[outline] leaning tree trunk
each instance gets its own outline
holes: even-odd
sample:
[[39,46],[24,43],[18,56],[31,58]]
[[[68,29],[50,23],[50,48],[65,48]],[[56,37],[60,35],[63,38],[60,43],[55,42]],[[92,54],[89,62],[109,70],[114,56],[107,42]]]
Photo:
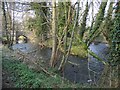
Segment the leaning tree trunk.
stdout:
[[[111,41],[109,37],[110,37],[110,31],[114,28],[112,27],[113,25],[112,15],[113,11],[113,4],[115,3],[111,2],[109,6],[108,12],[107,15],[105,19],[105,24],[104,22],[105,26],[103,32],[102,32],[105,37],[105,38],[110,45],[111,43]],[[109,22],[108,23],[108,21],[109,21]]]
[[86,42],[88,45],[88,47],[95,38],[95,36],[96,38],[99,34],[96,36],[95,33],[98,32],[99,27],[102,23],[102,22],[104,19],[105,10],[107,3],[108,0],[106,2],[102,2],[99,8],[99,9],[95,22],[95,24],[94,24],[89,36],[88,37]]
[[53,43],[52,48],[52,53],[50,62],[50,66],[53,67],[54,65],[54,63],[56,59],[56,49],[57,45],[56,34],[56,0],[52,0],[52,9],[53,7],[52,12],[52,41],[53,39],[52,45]]
[[78,6],[76,14],[75,21],[72,32],[70,40],[70,43],[67,50],[68,50],[65,55],[65,56],[60,65],[58,69],[58,70],[62,70],[65,66],[66,62],[67,62],[69,54],[70,54],[71,49],[74,36],[74,34],[76,27],[79,14],[79,4],[78,2]]
[[[64,54],[62,58],[62,60],[58,69],[59,70],[60,70],[65,60],[65,57],[67,53],[67,38],[68,28],[70,23],[70,19],[71,15],[70,16],[71,10],[71,4],[68,4],[69,8],[68,6],[69,10],[68,13],[64,13],[68,15],[66,15],[66,21],[67,19],[66,24],[66,25],[63,31],[64,31],[65,35],[64,36]],[[66,8],[65,12],[67,9],[68,8]],[[67,2],[66,3],[67,5]],[[65,6],[66,7],[66,4]]]

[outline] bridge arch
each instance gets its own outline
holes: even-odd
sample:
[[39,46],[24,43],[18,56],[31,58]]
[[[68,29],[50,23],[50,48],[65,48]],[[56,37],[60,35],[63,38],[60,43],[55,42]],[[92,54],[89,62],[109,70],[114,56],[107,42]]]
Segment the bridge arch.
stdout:
[[28,38],[26,34],[24,33],[26,32],[20,31],[16,31],[16,43],[20,43],[18,42],[21,41],[25,43],[29,42],[28,41]]

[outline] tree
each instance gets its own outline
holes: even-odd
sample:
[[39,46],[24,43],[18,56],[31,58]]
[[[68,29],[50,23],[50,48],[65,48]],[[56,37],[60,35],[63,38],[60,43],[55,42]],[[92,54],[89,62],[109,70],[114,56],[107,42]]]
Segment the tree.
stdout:
[[56,59],[56,49],[57,45],[56,32],[57,34],[56,25],[56,0],[52,0],[52,53],[50,62],[50,66],[53,67],[54,65],[54,63]]
[[111,30],[111,38],[112,42],[110,48],[111,46],[111,51],[110,66],[110,87],[120,87],[119,82],[120,82],[119,75],[120,61],[120,2],[118,1],[115,8],[115,14],[114,23],[113,30]]
[[[74,32],[75,32],[78,20],[79,14],[79,3],[77,3],[78,7],[77,5],[77,11],[75,17],[74,25],[72,31],[69,44],[68,49],[65,48],[66,51],[65,52],[62,60],[58,69],[59,70],[63,70],[65,66],[68,59],[68,55],[69,56],[72,45],[73,40],[74,36]],[[70,21],[70,17],[73,16],[69,13],[72,12],[71,9],[71,3],[69,6],[68,19],[68,21]],[[67,38],[67,34],[66,37],[64,38]],[[67,43],[67,42],[66,41],[66,43]]]
[[[65,8],[66,6],[65,11],[65,16],[66,24],[63,31],[64,33],[64,38],[63,36],[64,40],[64,54],[60,65],[58,70],[61,70],[63,66],[63,64],[65,61],[66,56],[68,48],[66,47],[68,47],[67,44],[67,37],[68,29],[71,19],[70,21],[71,13],[71,3],[67,2],[65,2]],[[68,14],[67,12],[68,9]],[[68,3],[68,4],[67,5],[67,3]],[[68,7],[68,8],[67,9],[67,7]]]
[[84,14],[82,20],[83,18],[80,28],[80,40],[84,39],[83,38],[84,33],[86,29],[86,22],[88,14],[89,9],[88,2],[87,0],[86,6],[86,10],[85,8]]
[[[101,33],[101,31],[100,32],[98,30],[104,19],[105,9],[107,4],[107,1],[106,2],[103,2],[101,4],[97,16],[96,16],[96,19],[94,24],[92,30],[90,31],[90,34],[87,39],[86,42],[87,42],[87,44],[89,46],[93,40],[95,39],[95,37],[97,37]],[[98,33],[99,32],[99,33]],[[97,33],[97,34],[96,34]]]
[[5,35],[7,38],[7,42],[9,48],[10,45],[8,44],[10,44],[9,31],[8,32],[7,19],[5,7],[5,2],[2,2],[2,6],[3,14],[4,23],[3,28],[4,26],[3,30],[5,31]]
[[[115,88],[119,88],[120,86],[119,81],[120,83],[119,77],[120,73],[119,75],[120,63],[120,38],[119,40],[120,36],[120,2],[118,1],[114,9],[115,9],[114,15],[115,15],[113,20],[112,18],[113,24],[114,25],[110,26],[111,27],[107,30],[109,30],[109,35],[110,33],[109,37],[108,37],[111,42],[110,45],[110,51],[109,55],[110,57],[108,63],[109,61],[109,64],[105,66],[102,76],[101,80],[100,81],[100,86],[104,86],[102,85],[104,84],[109,87]],[[108,13],[111,13],[109,12],[110,8],[109,7]],[[113,28],[113,29],[109,29],[111,28]],[[106,25],[108,25],[107,23]],[[109,17],[110,19],[110,16]]]
[[102,32],[109,44],[111,43],[110,37],[110,33],[113,28],[113,22],[112,18],[113,8],[113,2],[110,2],[110,3],[107,15],[105,19],[104,26],[103,30],[104,28],[103,32]]
[[[6,36],[7,38],[7,43],[9,48],[11,49],[12,44],[13,46],[14,39],[14,6],[15,4],[14,3],[2,2],[3,12],[3,21],[4,25],[3,23],[4,29],[3,28],[4,31],[2,32],[6,32],[5,38]],[[5,8],[6,6],[6,10]],[[11,13],[12,11],[13,13]],[[12,16],[13,16],[13,17],[12,18]]]
[[47,3],[46,2],[42,2],[38,3],[33,2],[29,5],[31,5],[31,10],[32,8],[35,12],[36,17],[34,21],[34,25],[33,23],[29,23],[28,21],[30,28],[32,25],[33,29],[34,27],[36,31],[35,31],[38,38],[40,38],[41,43],[42,42],[46,39],[48,30],[50,29],[49,26],[49,22],[47,17],[48,11]]
[[13,11],[12,16],[13,14],[12,21],[12,34],[11,41],[11,45],[12,47],[14,40],[14,38],[15,34],[14,36],[15,31],[14,22],[15,22],[14,17],[15,19],[14,14],[15,3],[13,1],[12,5],[13,9],[12,13]]

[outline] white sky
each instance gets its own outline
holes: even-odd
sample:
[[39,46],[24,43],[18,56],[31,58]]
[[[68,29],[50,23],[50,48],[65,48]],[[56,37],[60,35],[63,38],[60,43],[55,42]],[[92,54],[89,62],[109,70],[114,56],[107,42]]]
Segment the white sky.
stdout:
[[[101,0],[88,0],[88,4],[89,3],[93,1],[95,2],[93,2],[94,4],[94,9],[93,7],[94,11],[93,13],[94,15],[95,17],[95,13],[96,15],[99,9],[99,5],[101,4],[97,3],[98,1],[101,2]],[[25,18],[25,15],[26,17],[25,12],[15,12],[15,16],[17,16],[14,18],[20,22],[22,22],[24,16]],[[89,25],[92,23],[90,23],[92,19],[92,7],[90,7],[89,12],[88,19],[87,20],[87,24]],[[79,0],[83,2],[80,3],[80,7],[83,9],[79,12],[82,12],[80,14],[84,12],[85,8],[85,7],[87,0]],[[50,0],[17,0],[17,2],[27,2],[30,1],[28,2],[33,1],[52,1]],[[34,15],[33,11],[29,11],[29,12],[27,13],[27,17],[31,16],[32,18]],[[106,12],[108,9],[108,7],[111,0],[107,0],[109,1],[106,8]],[[76,1],[79,1],[77,0],[72,0],[73,5]],[[4,0],[8,2],[9,0]],[[66,1],[64,0],[59,0],[62,1]],[[13,0],[10,0],[10,2],[11,1]],[[104,0],[104,1],[105,1],[106,0]]]
[[[23,16],[24,12],[14,12],[16,13],[15,17],[16,15],[16,19],[18,19],[21,23]],[[86,2],[87,0],[85,0],[84,1],[80,3],[80,5],[82,9],[80,12],[83,12],[85,8]],[[95,4],[94,10],[94,14],[97,13],[99,7],[98,6],[95,2],[94,4]],[[34,15],[33,12],[28,11],[30,12],[26,15],[30,16],[29,15],[31,16]],[[77,0],[72,0],[73,5]],[[22,1],[23,2],[28,0],[16,0],[18,1]],[[92,8],[91,10],[90,8],[89,12],[91,13]],[[90,1],[91,3],[91,0],[88,0],[89,3]],[[66,0],[62,0],[64,1]],[[41,1],[42,0],[40,0],[40,1]],[[49,1],[50,0],[48,0],[48,1]]]

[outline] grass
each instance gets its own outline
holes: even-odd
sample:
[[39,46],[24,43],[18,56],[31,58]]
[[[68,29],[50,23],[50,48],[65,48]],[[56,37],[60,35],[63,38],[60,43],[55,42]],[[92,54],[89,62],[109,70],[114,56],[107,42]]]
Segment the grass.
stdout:
[[[82,58],[88,57],[87,56],[87,50],[85,49],[85,45],[84,44],[80,44],[76,43],[78,44],[73,43],[73,45],[72,45],[70,54],[78,56]],[[46,41],[45,44],[46,46],[52,48],[52,40],[50,39]],[[62,46],[60,49],[63,53],[64,51],[64,50]]]
[[47,39],[49,40],[45,41],[45,45],[50,48],[52,48],[52,39]]
[[75,83],[70,82],[67,80],[63,80],[61,76],[60,75],[56,75],[56,77],[52,77],[43,72],[42,71],[38,72],[34,70],[29,68],[26,64],[21,62],[22,61],[17,60],[17,58],[11,56],[12,54],[12,52],[6,48],[3,48],[2,63],[3,67],[2,67],[4,71],[8,72],[9,77],[8,77],[10,81],[12,81],[14,84],[14,86],[12,87],[17,88],[75,88],[88,87],[88,86],[77,84],[73,84]]
[[87,55],[87,49],[86,51],[83,45],[78,45],[76,46],[72,46],[71,50],[71,54],[74,55],[76,55],[80,57],[85,58]]

